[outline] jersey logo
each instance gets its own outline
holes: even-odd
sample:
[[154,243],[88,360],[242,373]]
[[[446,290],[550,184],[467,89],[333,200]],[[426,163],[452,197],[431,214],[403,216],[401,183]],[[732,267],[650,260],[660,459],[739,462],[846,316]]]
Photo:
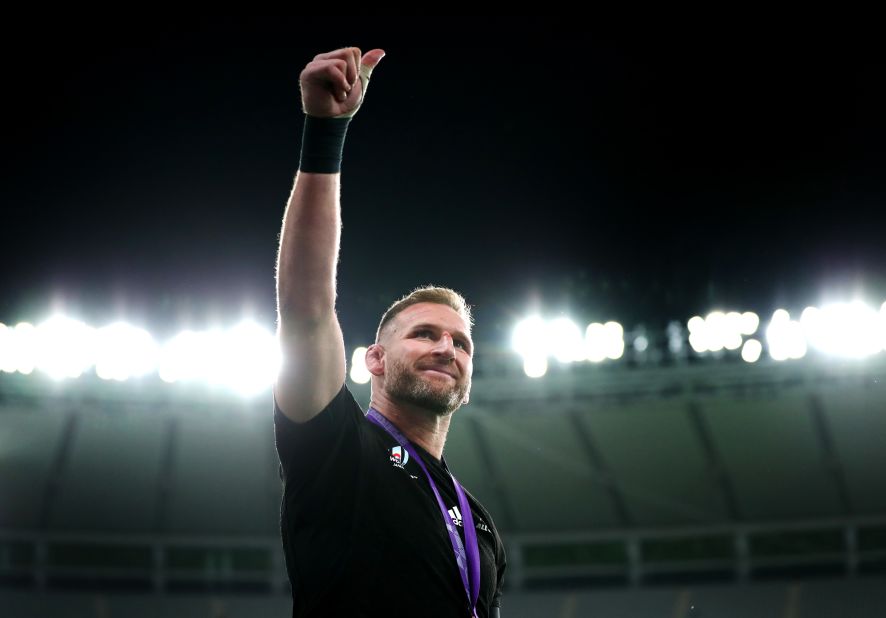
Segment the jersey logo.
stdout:
[[390,449],[390,460],[396,467],[403,468],[409,459],[409,453],[400,446],[396,446]]
[[[452,520],[453,524],[459,527],[463,527],[463,518],[458,506],[457,505],[447,511]],[[478,520],[476,523],[475,528],[491,534],[490,528],[483,522]]]

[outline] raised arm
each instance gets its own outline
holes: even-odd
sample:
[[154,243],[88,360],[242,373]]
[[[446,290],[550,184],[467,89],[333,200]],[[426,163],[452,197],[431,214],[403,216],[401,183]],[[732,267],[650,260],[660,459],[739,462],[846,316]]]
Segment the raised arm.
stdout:
[[284,415],[297,422],[305,422],[320,412],[333,398],[342,386],[345,376],[345,356],[342,332],[335,313],[336,275],[341,226],[340,209],[340,168],[342,147],[348,123],[362,103],[371,72],[385,54],[378,48],[362,55],[358,48],[351,47],[317,55],[299,75],[303,108],[306,115],[300,166],[284,217],[277,266],[278,337],[283,355],[283,363],[274,388],[277,403]]

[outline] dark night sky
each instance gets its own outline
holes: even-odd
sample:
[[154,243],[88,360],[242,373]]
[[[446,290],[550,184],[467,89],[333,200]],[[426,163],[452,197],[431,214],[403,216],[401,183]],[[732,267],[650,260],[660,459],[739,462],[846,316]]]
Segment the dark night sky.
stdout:
[[314,54],[349,45],[386,49],[363,106],[350,128],[343,169],[343,239],[338,308],[348,341],[368,339],[384,306],[417,284],[438,283],[458,288],[476,307],[479,340],[504,336],[533,301],[550,313],[563,309],[582,321],[616,319],[629,327],[641,322],[655,328],[717,307],[768,312],[863,293],[878,306],[886,297],[886,119],[885,66],[873,41],[860,34],[762,32],[678,34],[619,33],[566,18],[289,18],[117,24],[113,27],[21,23],[4,42],[6,130],[2,188],[0,322],[38,320],[53,303],[97,325],[115,316],[143,321],[158,333],[239,318],[245,307],[273,325],[275,241],[298,159],[301,122],[297,75]]

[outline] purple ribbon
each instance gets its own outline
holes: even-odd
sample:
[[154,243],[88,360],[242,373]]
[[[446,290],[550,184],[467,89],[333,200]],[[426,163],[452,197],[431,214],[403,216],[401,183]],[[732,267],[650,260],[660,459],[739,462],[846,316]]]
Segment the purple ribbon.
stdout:
[[423,461],[407,438],[386,418],[373,408],[368,408],[367,419],[385,430],[418,462],[429,482],[435,496],[446,526],[455,555],[459,571],[472,612],[472,616],[476,617],[476,607],[480,584],[480,562],[478,542],[470,505],[464,490],[453,475],[449,472],[454,485],[462,515],[466,543],[468,547],[468,553],[449,515],[439,491],[431,475],[428,471]]

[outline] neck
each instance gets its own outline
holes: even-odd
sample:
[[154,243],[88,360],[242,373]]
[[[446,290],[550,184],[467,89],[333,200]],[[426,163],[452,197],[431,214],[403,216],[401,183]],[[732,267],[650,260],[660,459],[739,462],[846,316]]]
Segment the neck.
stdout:
[[380,396],[372,398],[371,406],[397,427],[410,442],[421,447],[436,459],[441,460],[446,438],[451,420],[451,414],[440,416],[423,408],[406,403],[392,401],[383,392]]

